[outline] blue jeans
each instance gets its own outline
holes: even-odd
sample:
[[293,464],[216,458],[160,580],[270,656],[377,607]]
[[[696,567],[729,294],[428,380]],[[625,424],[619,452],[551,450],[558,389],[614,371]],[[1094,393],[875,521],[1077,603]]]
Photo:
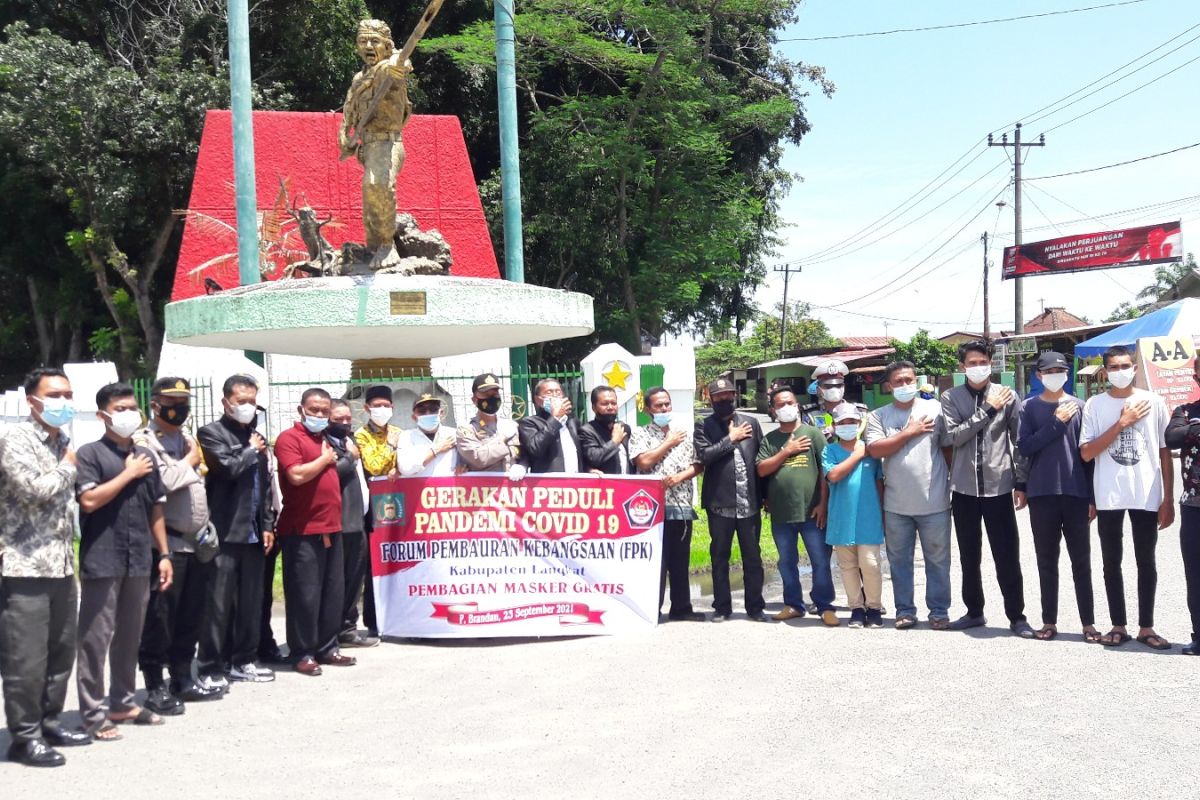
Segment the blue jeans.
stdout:
[[785,604],[797,609],[805,609],[798,565],[799,560],[798,539],[803,540],[812,568],[812,600],[820,612],[833,608],[835,593],[831,570],[832,548],[825,542],[825,532],[812,520],[801,522],[779,522],[772,520],[772,535],[779,553],[778,567],[784,588],[783,597]]
[[925,564],[926,584],[926,604],[929,610],[929,619],[948,619],[951,599],[950,567],[951,561],[950,541],[951,523],[951,509],[924,515],[906,515],[885,511],[885,542],[891,573],[897,617],[907,616],[916,617],[917,611],[914,601],[914,557],[916,540],[919,536]]

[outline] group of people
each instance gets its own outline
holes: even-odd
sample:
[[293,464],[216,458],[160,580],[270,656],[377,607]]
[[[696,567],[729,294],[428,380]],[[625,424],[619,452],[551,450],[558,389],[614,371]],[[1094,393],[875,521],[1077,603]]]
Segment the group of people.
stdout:
[[[806,406],[789,386],[775,388],[769,402],[779,428],[764,436],[756,418],[737,411],[735,386],[723,377],[708,386],[712,412],[691,425],[691,408],[675,414],[670,393],[658,386],[642,394],[651,423],[634,429],[618,419],[618,395],[606,386],[591,391],[592,420],[582,424],[558,381],[542,380],[533,388],[533,413],[517,421],[502,415],[502,386],[494,374],[477,375],[471,386],[475,416],[456,428],[446,425],[442,397],[425,392],[412,403],[413,428],[398,426],[392,388],[371,385],[362,397],[367,423],[354,431],[351,404],[317,387],[302,392],[295,422],[269,445],[259,427],[258,384],[245,374],[224,382],[221,418],[189,432],[192,389],[184,378],[162,377],[152,385],[148,423],[129,384],[106,384],[95,396],[104,436],[75,450],[67,434],[75,409],[70,380],[60,369],[38,368],[24,382],[31,415],[0,437],[0,665],[12,760],[33,766],[61,766],[60,748],[121,739],[120,724],[159,725],[191,703],[222,699],[233,682],[267,683],[284,664],[307,677],[357,662],[341,650],[379,644],[369,569],[371,518],[366,512],[364,478],[453,476],[465,472],[498,472],[517,482],[532,472],[658,476],[666,498],[659,608],[671,589],[666,621],[711,619],[692,607],[688,581],[696,478],[703,474],[700,504],[708,518],[713,575],[713,623],[732,618],[729,560],[735,536],[742,553],[747,617],[762,622],[800,618],[807,614],[798,566],[801,541],[812,564],[811,605],[829,627],[839,625],[831,567],[836,555],[854,627],[883,627],[881,546],[891,566],[897,629],[915,627],[914,552],[921,541],[930,628],[962,630],[985,625],[981,556],[985,530],[1011,631],[1047,641],[1057,635],[1058,559],[1065,540],[1085,640],[1117,647],[1130,639],[1121,566],[1126,512],[1138,570],[1137,641],[1159,650],[1172,646],[1153,629],[1156,535],[1174,521],[1172,448],[1182,451],[1182,546],[1194,632],[1184,654],[1200,653],[1200,402],[1168,412],[1159,396],[1133,387],[1132,354],[1116,347],[1103,356],[1111,389],[1082,403],[1064,391],[1069,365],[1060,353],[1042,353],[1035,368],[1043,391],[1022,400],[992,380],[989,345],[975,341],[959,348],[966,381],[937,400],[922,396],[913,364],[899,360],[886,368],[894,402],[874,411],[845,400],[846,364],[832,359],[815,369],[817,401]],[[1041,587],[1042,627],[1035,632],[1025,615],[1016,512],[1028,506]],[[760,536],[764,508],[779,552],[784,607],[769,617],[765,614]],[[1094,625],[1089,526],[1097,518],[1112,629],[1102,635]],[[950,621],[950,521],[959,545],[965,615]],[[277,559],[282,558],[287,650],[277,644],[271,622]],[[83,727],[69,730],[59,720],[74,670]],[[134,696],[139,668],[148,693],[142,706]],[[76,582],[74,547],[77,512],[80,544]]]
[[[884,371],[894,401],[873,411],[844,401],[846,364],[830,360],[814,370],[818,402],[801,408],[791,387],[775,387],[769,402],[779,429],[764,437],[755,419],[735,411],[733,385],[722,378],[708,387],[714,413],[695,427],[696,452],[706,474],[702,498],[712,533],[715,622],[731,615],[728,562],[732,537],[736,532],[744,562],[746,614],[754,621],[800,618],[813,606],[826,625],[838,626],[830,564],[836,554],[851,612],[850,627],[881,627],[880,547],[884,545],[891,571],[898,630],[919,624],[914,592],[914,546],[920,541],[925,571],[928,624],[934,630],[965,630],[987,625],[981,563],[985,530],[1010,630],[1025,639],[1052,640],[1058,635],[1059,554],[1064,541],[1069,557],[1084,641],[1117,647],[1133,638],[1156,651],[1173,646],[1154,630],[1157,533],[1175,521],[1172,450],[1179,450],[1183,472],[1181,542],[1193,634],[1183,654],[1200,654],[1200,402],[1169,410],[1159,395],[1133,386],[1135,367],[1131,351],[1117,346],[1103,354],[1109,389],[1082,402],[1066,392],[1070,364],[1061,353],[1041,352],[1034,367],[1042,390],[1023,399],[992,380],[992,353],[989,344],[978,340],[960,345],[959,357],[966,380],[937,399],[923,396],[914,364],[897,360]],[[1035,630],[1026,617],[1016,512],[1028,507],[1041,592],[1041,627]],[[761,508],[768,508],[784,591],[784,608],[769,619],[764,612],[759,534]],[[1089,524],[1096,519],[1111,628],[1103,634],[1095,627]],[[1125,517],[1129,519],[1137,567],[1137,634],[1129,632],[1122,565]],[[965,614],[951,621],[951,523],[958,543]],[[801,540],[812,564],[811,607],[804,602],[797,564]]]

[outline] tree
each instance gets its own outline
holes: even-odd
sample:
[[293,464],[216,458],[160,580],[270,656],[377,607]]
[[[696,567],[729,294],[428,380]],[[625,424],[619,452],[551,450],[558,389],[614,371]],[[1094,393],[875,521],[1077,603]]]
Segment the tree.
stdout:
[[1137,293],[1136,301],[1123,301],[1103,320],[1105,323],[1123,321],[1137,318],[1144,314],[1164,298],[1169,298],[1182,279],[1198,269],[1194,253],[1188,253],[1185,259],[1179,263],[1156,265],[1153,281]]
[[[811,308],[807,303],[797,302],[789,304],[787,317],[786,336],[787,341],[782,349],[784,352],[806,348],[835,347],[839,345],[839,340],[830,334],[827,323],[810,315]],[[782,303],[777,303],[771,313],[760,312],[757,316],[753,332],[749,338],[749,342],[774,355],[780,353],[780,320],[782,313]]]
[[919,329],[907,343],[894,339],[890,341],[890,346],[896,349],[895,360],[908,360],[915,364],[917,375],[940,376],[953,373],[959,363],[956,349],[950,345],[931,337],[926,329]]

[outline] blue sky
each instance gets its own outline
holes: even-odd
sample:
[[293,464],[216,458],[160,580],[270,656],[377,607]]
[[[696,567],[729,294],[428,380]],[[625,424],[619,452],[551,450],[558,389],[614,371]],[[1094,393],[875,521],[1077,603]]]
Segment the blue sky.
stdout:
[[[979,140],[1023,120],[1026,140],[1046,131],[1046,147],[1027,150],[1024,173],[1029,178],[1121,162],[1200,141],[1196,87],[1200,60],[1118,101],[1116,97],[1200,55],[1200,26],[1101,83],[1134,72],[1112,86],[1034,123],[1035,112],[1200,23],[1200,4],[1192,0],[1145,0],[1127,6],[968,28],[827,41],[779,42],[779,50],[789,58],[823,66],[838,89],[830,100],[814,91],[806,106],[813,129],[799,147],[789,147],[783,166],[801,177],[782,205],[784,243],[775,262],[800,261],[804,272],[793,277],[788,298],[830,307],[883,287],[882,291],[839,310],[815,309],[837,335],[890,335],[905,338],[922,326],[937,334],[982,327],[982,232],[996,233],[990,284],[993,329],[1013,324],[1012,282],[999,280],[1000,248],[1013,242],[1012,190],[1003,187],[1012,170],[1001,148],[988,148]],[[1026,184],[1023,213],[1026,241],[1182,218],[1185,250],[1199,250],[1189,232],[1200,222],[1200,199],[1123,216],[1079,219],[1200,194],[1200,148],[1129,166]],[[1098,5],[1111,0],[1016,0],[1002,5],[958,0],[803,0],[798,21],[780,37],[808,37],[965,22]],[[1098,321],[1151,280],[1153,266],[1025,280],[1025,318],[1034,317],[1045,302]],[[851,254],[847,244],[824,264],[815,256],[900,205],[906,211],[876,233],[855,239],[855,247],[892,230],[896,232]],[[971,165],[922,202],[903,202],[962,155]],[[763,307],[773,306],[782,296],[782,278],[772,274],[755,299]],[[1136,69],[1194,37],[1198,39],[1142,70]],[[1068,119],[1106,103],[1107,107],[1071,123]],[[904,282],[941,263],[932,273],[905,287]],[[998,192],[1009,205],[999,210],[993,204]],[[938,254],[915,266],[945,242]],[[980,210],[979,217],[955,235]]]

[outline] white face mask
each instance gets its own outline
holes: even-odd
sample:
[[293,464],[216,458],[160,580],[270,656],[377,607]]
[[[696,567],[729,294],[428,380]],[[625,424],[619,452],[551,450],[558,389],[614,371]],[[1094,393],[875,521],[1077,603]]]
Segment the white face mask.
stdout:
[[372,407],[369,412],[370,420],[378,427],[382,428],[386,426],[393,416],[394,409],[389,407]]
[[827,402],[832,403],[840,402],[844,396],[844,387],[830,387],[821,389],[821,398]]
[[916,383],[912,384],[897,386],[893,387],[892,392],[894,399],[899,402],[904,403],[911,401],[917,396],[919,389]]
[[1058,392],[1064,387],[1069,376],[1065,373],[1052,373],[1041,376],[1041,380],[1046,389],[1052,392]]
[[776,410],[776,417],[778,421],[785,424],[795,422],[799,417],[799,407],[793,404],[789,404],[781,407]]
[[230,416],[239,423],[245,425],[251,423],[255,418],[257,414],[257,406],[253,403],[244,403],[233,407]]
[[1135,372],[1133,367],[1123,369],[1108,371],[1108,380],[1113,387],[1119,389],[1124,389],[1131,385],[1134,379]]
[[992,373],[992,369],[990,365],[978,365],[965,368],[965,372],[968,380],[973,383],[981,383],[990,379]]
[[111,430],[118,436],[124,438],[128,438],[141,426],[142,420],[141,412],[137,410],[125,410],[108,414],[111,424]]
[[852,440],[857,438],[859,426],[858,424],[837,424],[834,429],[836,435],[842,440],[847,441]]

